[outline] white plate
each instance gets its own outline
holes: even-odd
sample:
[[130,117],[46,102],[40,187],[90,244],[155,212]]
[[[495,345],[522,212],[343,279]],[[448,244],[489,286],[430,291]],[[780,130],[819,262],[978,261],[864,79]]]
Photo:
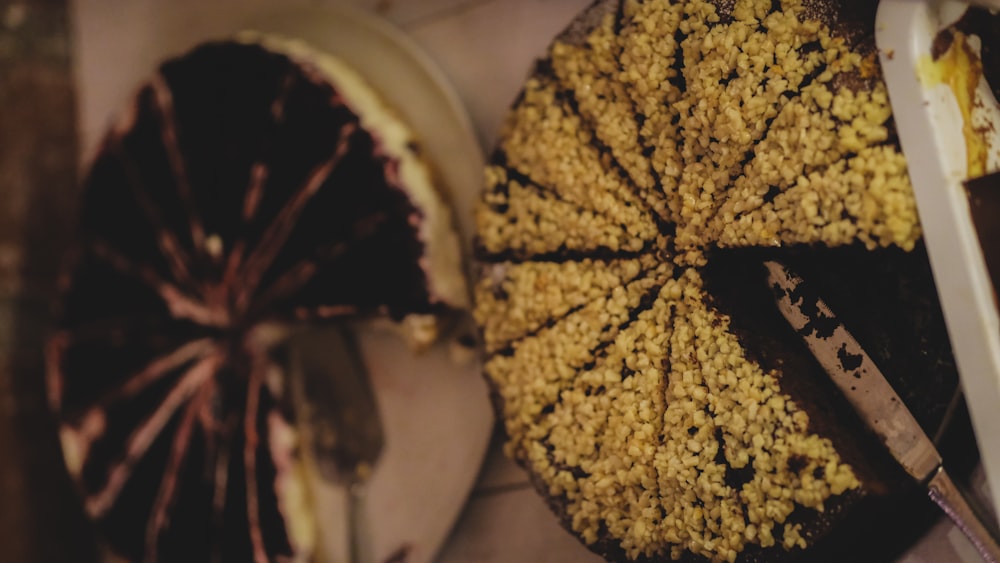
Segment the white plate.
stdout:
[[[84,165],[115,111],[124,106],[137,84],[152,72],[162,59],[180,54],[201,41],[226,37],[247,28],[297,37],[338,56],[356,68],[398,110],[422,140],[425,151],[449,190],[466,242],[472,239],[472,207],[479,191],[484,159],[463,106],[432,62],[399,31],[372,15],[345,7],[321,7],[294,0],[275,13],[274,4],[258,0],[240,2],[80,0],[74,4],[75,61],[82,157]],[[425,563],[435,558],[472,489],[488,445],[494,417],[478,361],[455,364],[443,344],[416,358],[396,335],[364,328],[359,336],[384,418],[387,445],[368,489],[368,507],[377,562],[405,551],[407,563]],[[319,501],[326,549],[343,554],[341,491],[321,491]]]

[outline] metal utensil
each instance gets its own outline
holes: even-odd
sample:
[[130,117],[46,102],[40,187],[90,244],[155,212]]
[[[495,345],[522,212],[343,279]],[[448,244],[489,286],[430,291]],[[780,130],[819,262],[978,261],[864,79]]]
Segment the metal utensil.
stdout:
[[819,296],[808,294],[803,280],[784,265],[773,261],[767,261],[768,281],[774,292],[779,309],[788,322],[802,338],[831,379],[841,390],[863,420],[876,434],[907,473],[928,488],[930,497],[971,541],[984,560],[993,563],[1000,561],[1000,547],[993,534],[952,481],[943,467],[943,461],[933,444],[870,357]]
[[383,450],[384,432],[376,398],[371,386],[367,371],[352,333],[345,326],[335,325],[324,327],[308,327],[293,331],[286,342],[289,359],[289,380],[300,429],[312,460],[324,480],[346,487],[348,494],[347,532],[350,543],[350,563],[369,563],[375,561],[368,517],[365,510],[365,486]]

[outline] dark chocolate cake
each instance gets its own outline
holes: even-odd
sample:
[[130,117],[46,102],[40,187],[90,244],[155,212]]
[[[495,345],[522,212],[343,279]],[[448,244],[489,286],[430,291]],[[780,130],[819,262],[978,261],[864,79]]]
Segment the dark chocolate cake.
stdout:
[[112,553],[128,561],[308,561],[315,535],[294,423],[281,364],[274,361],[269,348],[290,325],[374,314],[403,322],[420,344],[434,338],[435,320],[467,303],[460,253],[449,211],[419,153],[418,141],[351,68],[300,43],[246,33],[235,40],[208,43],[162,65],[111,129],[86,173],[78,238],[63,279],[57,329],[47,349],[50,401],[60,420],[66,464]]
[[[917,211],[874,46],[874,3],[830,0],[605,0],[597,2],[556,39],[515,100],[487,173],[487,186],[477,213],[479,275],[476,310],[486,348],[485,368],[507,436],[506,453],[524,466],[565,527],[596,552],[613,561],[886,561],[919,536],[936,513],[864,426],[778,311],[766,280],[765,259],[788,263],[814,285],[885,373],[931,435],[952,413],[959,382],[921,237]],[[948,441],[950,459],[967,470],[976,453],[967,425],[962,440]]]

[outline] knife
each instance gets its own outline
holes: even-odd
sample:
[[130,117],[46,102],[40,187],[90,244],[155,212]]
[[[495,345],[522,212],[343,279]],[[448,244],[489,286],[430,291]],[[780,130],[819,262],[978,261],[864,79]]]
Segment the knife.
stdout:
[[825,303],[816,295],[807,296],[803,280],[786,266],[774,261],[765,261],[769,284],[774,292],[779,309],[790,325],[799,334],[823,368],[852,405],[862,419],[875,433],[904,470],[917,481],[928,488],[929,496],[968,538],[985,561],[992,563],[1000,562],[1000,547],[993,533],[978,516],[945,471],[942,459],[931,440],[924,432],[870,357]]

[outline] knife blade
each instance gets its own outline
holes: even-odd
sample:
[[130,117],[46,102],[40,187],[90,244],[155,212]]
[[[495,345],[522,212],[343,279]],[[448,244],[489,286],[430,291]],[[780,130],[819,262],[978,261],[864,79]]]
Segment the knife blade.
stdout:
[[944,469],[942,458],[934,445],[869,355],[820,297],[810,291],[803,279],[785,265],[775,261],[766,261],[767,280],[775,296],[778,308],[789,324],[804,341],[818,362],[870,429],[874,432],[905,471],[928,489],[929,496],[970,540],[985,561],[1000,562],[1000,548],[995,533],[991,531],[954,484]]

